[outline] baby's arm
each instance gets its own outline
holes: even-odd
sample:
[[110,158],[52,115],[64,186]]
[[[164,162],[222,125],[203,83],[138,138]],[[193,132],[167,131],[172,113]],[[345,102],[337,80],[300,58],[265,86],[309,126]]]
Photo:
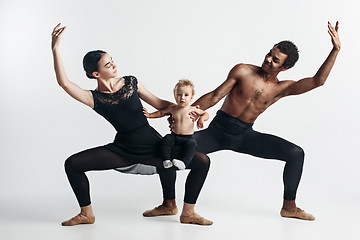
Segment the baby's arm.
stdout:
[[205,120],[206,122],[209,118],[209,114],[205,111],[201,109],[194,107],[192,108],[193,112],[194,112],[200,116],[202,116],[198,119],[197,124],[197,128],[200,129],[198,128],[203,128],[204,122]]
[[162,110],[159,110],[152,113],[148,113],[146,109],[147,108],[143,108],[143,111],[144,115],[148,118],[160,118],[171,114],[171,109],[172,109],[174,105],[172,105]]

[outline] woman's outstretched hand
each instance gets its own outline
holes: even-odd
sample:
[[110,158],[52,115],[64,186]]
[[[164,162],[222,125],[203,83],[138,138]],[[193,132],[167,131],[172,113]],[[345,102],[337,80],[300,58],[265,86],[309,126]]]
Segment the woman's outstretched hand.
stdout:
[[61,23],[59,23],[54,29],[52,33],[52,51],[56,50],[57,46],[58,47],[60,40],[60,38],[66,27],[67,26],[61,27],[60,28]]

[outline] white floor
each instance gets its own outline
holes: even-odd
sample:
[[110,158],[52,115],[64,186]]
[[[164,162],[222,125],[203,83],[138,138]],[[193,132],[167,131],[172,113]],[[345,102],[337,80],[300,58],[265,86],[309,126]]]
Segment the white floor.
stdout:
[[[86,240],[109,239],[190,239],[271,239],[282,240],[327,239],[355,240],[360,239],[358,227],[360,222],[358,217],[360,212],[359,204],[336,203],[330,199],[324,202],[311,202],[301,206],[316,216],[316,220],[312,222],[293,219],[284,219],[279,216],[279,208],[281,203],[270,199],[264,205],[249,196],[244,199],[237,198],[229,199],[208,199],[202,198],[196,209],[203,216],[214,221],[213,226],[184,225],[179,222],[179,215],[150,218],[144,218],[141,214],[144,210],[153,206],[158,203],[158,198],[154,196],[135,196],[124,196],[120,199],[115,194],[111,196],[97,197],[94,206],[96,217],[96,223],[92,225],[85,225],[70,227],[61,227],[60,222],[74,215],[77,211],[76,202],[62,198],[39,198],[26,196],[22,199],[0,201],[0,240],[35,239],[39,240],[44,239],[63,240],[82,239]],[[177,205],[181,205],[179,199]]]
[[[360,224],[359,215],[360,211],[357,174],[347,174],[339,168],[329,169],[318,174],[320,167],[311,162],[307,163],[298,192],[297,205],[317,217],[313,222],[282,218],[279,214],[282,202],[282,173],[283,163],[276,161],[266,161],[244,156],[240,159],[227,160],[233,168],[221,161],[221,157],[237,157],[231,152],[212,154],[214,159],[207,179],[197,202],[196,211],[204,217],[214,221],[213,226],[184,225],[179,222],[179,215],[153,218],[143,218],[142,212],[159,204],[161,200],[161,191],[158,176],[138,176],[122,174],[112,171],[88,172],[91,188],[91,194],[96,220],[95,224],[70,227],[62,227],[60,223],[78,213],[78,206],[62,168],[56,165],[48,168],[53,169],[52,174],[41,171],[22,171],[22,178],[17,181],[13,173],[10,181],[3,181],[0,196],[0,240],[46,239],[59,240],[107,240],[115,239],[136,240],[153,239],[160,240],[195,239],[212,240],[239,239],[250,240],[254,239],[299,240],[310,239],[323,240],[360,240],[359,228]],[[178,172],[176,188],[178,206],[181,211],[184,192],[184,184],[188,171]]]

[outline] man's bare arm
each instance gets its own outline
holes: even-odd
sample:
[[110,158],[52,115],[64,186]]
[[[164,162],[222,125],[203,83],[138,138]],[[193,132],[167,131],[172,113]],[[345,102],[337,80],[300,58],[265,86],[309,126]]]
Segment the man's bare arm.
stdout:
[[237,65],[231,69],[225,82],[224,82],[218,87],[214,90],[204,95],[192,104],[192,106],[199,106],[201,110],[202,109],[205,110],[213,106],[218,102],[231,91],[231,90],[235,85],[237,81],[237,76],[241,70],[243,66],[243,64],[239,64]]
[[304,93],[309,91],[324,84],[335,62],[337,56],[340,50],[341,46],[338,33],[338,22],[336,22],[335,29],[328,21],[328,32],[331,37],[332,41],[333,47],[330,53],[325,61],[314,76],[312,77],[302,79],[296,82],[291,83],[283,93],[283,96],[296,95]]

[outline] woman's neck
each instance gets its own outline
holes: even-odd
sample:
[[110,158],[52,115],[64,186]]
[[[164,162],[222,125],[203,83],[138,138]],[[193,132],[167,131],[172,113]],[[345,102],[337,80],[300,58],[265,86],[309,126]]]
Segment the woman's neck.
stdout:
[[97,80],[98,84],[97,91],[104,92],[113,92],[117,90],[116,88],[118,81],[119,83],[119,78],[114,78],[106,79],[108,80],[98,78]]

